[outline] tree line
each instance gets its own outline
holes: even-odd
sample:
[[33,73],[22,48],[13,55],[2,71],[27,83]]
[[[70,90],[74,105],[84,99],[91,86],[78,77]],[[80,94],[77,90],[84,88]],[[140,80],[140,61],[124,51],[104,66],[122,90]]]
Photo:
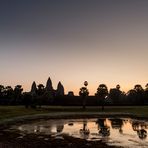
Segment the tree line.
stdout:
[[94,96],[89,96],[89,91],[87,88],[87,81],[85,81],[85,86],[80,88],[79,95],[80,96],[74,96],[74,92],[70,91],[65,96],[64,87],[60,81],[57,86],[57,89],[53,89],[51,80],[50,77],[47,81],[46,86],[42,84],[36,85],[35,81],[32,83],[31,90],[28,92],[23,92],[23,90],[22,85],[16,85],[13,90],[12,86],[8,86],[0,85],[0,105],[25,105],[27,109],[30,106],[35,108],[36,106],[47,105],[82,105],[84,109],[86,105],[100,105],[104,108],[104,105],[147,105],[148,103],[148,84],[145,85],[144,89],[140,84],[136,84],[133,89],[130,90],[126,93],[120,90],[120,84],[116,85],[116,87],[109,90],[106,84],[100,84],[98,87]]

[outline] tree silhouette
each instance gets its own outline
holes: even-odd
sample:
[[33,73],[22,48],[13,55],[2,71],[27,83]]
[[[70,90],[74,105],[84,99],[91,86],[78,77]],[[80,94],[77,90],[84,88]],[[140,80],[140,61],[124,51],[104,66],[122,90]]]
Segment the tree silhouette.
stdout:
[[25,106],[25,108],[29,108],[30,105],[33,109],[34,108],[32,100],[32,96],[30,92],[24,92],[23,95],[23,102]]
[[79,94],[82,98],[82,101],[83,109],[87,108],[86,107],[86,98],[89,94],[89,92],[87,88],[85,87],[81,87],[79,93]]
[[22,98],[22,94],[23,90],[22,85],[16,85],[14,89],[14,98],[13,103],[16,104],[14,103],[19,103],[23,100],[21,100]]
[[136,95],[136,91],[133,89],[132,89],[128,91],[126,95],[128,102],[128,104],[136,104],[136,99],[135,101]]
[[134,86],[134,89],[136,93],[136,100],[137,104],[142,104],[140,105],[144,104],[144,91],[141,85],[138,84]]
[[11,86],[6,86],[4,92],[6,98],[12,99],[14,94],[13,90]]
[[129,90],[127,94],[128,103],[129,101],[131,104],[142,105],[144,104],[145,96],[145,92],[141,85],[140,84],[136,84],[133,89]]
[[4,88],[6,88],[2,85],[0,85],[0,99],[3,98],[4,94]]
[[40,107],[41,107],[43,100],[43,96],[45,93],[45,89],[43,84],[39,84],[37,90],[37,103],[39,106]]
[[121,103],[122,93],[122,91],[120,89],[120,85],[119,84],[115,86],[117,87],[115,88],[110,89],[110,91],[109,96],[113,103],[113,104],[117,104]]
[[102,108],[102,112],[104,109],[105,102],[105,98],[107,98],[108,94],[108,89],[106,85],[104,84],[100,84],[98,88],[97,87],[97,91],[95,95],[98,97],[100,104],[101,102]]
[[145,86],[144,95],[144,103],[148,103],[148,82]]
[[43,84],[39,84],[38,86],[37,93],[38,96],[42,96],[43,95],[45,91],[44,86]]
[[[54,90],[52,86],[52,82],[50,78],[48,79],[45,88],[43,84],[39,84],[37,87],[35,82],[33,82],[30,92],[24,92],[23,94],[23,89],[21,85],[16,85],[14,89],[10,86],[6,86],[6,87],[1,84],[0,87],[0,104],[12,104],[10,105],[26,103],[25,102],[25,98],[26,98],[26,102],[30,102],[30,103],[32,107],[42,103],[43,104],[61,104],[66,105],[68,102],[67,98],[69,99],[71,105],[76,104],[76,105],[80,105],[80,100],[82,100],[83,109],[87,108],[86,107],[86,99],[89,94],[89,92],[87,88],[88,83],[86,80],[84,83],[84,87],[81,87],[79,91],[79,96],[83,97],[81,98],[77,96],[74,96],[74,92],[70,91],[69,91],[67,95],[64,94],[64,88],[60,81],[58,84],[57,89],[58,90]],[[143,105],[147,105],[148,103],[148,82],[145,86],[144,90],[140,84],[136,84],[133,88],[126,93],[125,93],[120,90],[120,86],[119,84],[114,88],[110,89],[110,91],[108,94],[108,89],[106,85],[101,83],[97,89],[97,93],[96,91],[95,96],[88,97],[88,103],[90,103],[90,105],[95,105],[97,100],[98,104],[102,106],[102,110],[103,112],[105,103],[111,103],[117,105]],[[91,99],[91,98],[95,98],[96,99]]]
[[145,89],[148,90],[148,82],[145,86]]

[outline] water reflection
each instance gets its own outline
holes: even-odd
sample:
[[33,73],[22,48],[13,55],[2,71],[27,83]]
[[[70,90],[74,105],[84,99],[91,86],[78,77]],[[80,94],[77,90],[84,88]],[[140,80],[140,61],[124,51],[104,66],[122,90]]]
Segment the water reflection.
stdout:
[[146,139],[147,135],[147,133],[146,129],[148,129],[148,125],[146,123],[142,122],[134,121],[133,123],[132,121],[132,126],[133,130],[137,132],[138,137],[141,139]]
[[103,137],[108,137],[110,134],[110,128],[107,124],[107,123],[106,119],[98,119],[96,123],[98,124],[99,135]]
[[84,119],[83,122],[83,127],[84,128],[80,129],[80,134],[83,139],[88,139],[89,137],[90,131],[87,126],[87,120]]
[[140,139],[145,139],[147,136],[147,131],[143,129],[139,130],[138,129],[137,133]]
[[110,119],[112,128],[114,129],[118,129],[120,134],[123,134],[123,128],[122,130],[123,125],[123,121],[124,123],[123,119]]
[[39,133],[45,134],[49,134],[55,136],[63,134],[67,134],[71,136],[85,139],[90,140],[96,140],[100,139],[110,145],[115,145],[119,146],[123,145],[124,146],[137,148],[140,147],[148,147],[148,140],[147,136],[148,128],[148,122],[146,121],[132,119],[114,118],[100,118],[98,119],[72,119],[54,120],[50,120],[35,122],[31,124],[24,124],[18,127],[15,126],[11,128],[13,128],[18,129],[25,134],[30,133],[41,134]]
[[62,124],[60,124],[56,126],[56,129],[57,133],[62,133],[63,129],[64,129],[64,125]]

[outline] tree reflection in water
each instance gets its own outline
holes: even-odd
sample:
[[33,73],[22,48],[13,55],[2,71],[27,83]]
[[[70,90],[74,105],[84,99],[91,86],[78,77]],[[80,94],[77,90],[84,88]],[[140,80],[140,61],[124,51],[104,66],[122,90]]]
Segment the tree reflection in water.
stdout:
[[85,120],[83,120],[83,127],[84,128],[80,129],[80,134],[82,138],[87,139],[88,139],[90,132],[90,131],[87,126],[87,121]]
[[139,130],[138,129],[137,133],[140,139],[145,139],[147,136],[147,131],[143,129]]
[[107,126],[106,119],[98,119],[96,123],[98,124],[99,135],[103,137],[107,137],[110,136],[110,128],[111,127]]
[[123,120],[121,119],[110,119],[112,128],[115,129],[119,129],[119,133],[122,134],[123,134],[123,128],[122,130],[123,124]]
[[136,131],[139,138],[142,139],[146,139],[147,135],[147,131],[146,130],[148,127],[144,122],[134,121],[132,123],[132,127],[134,131]]
[[[103,118],[85,119],[80,119],[74,120],[76,119],[71,119],[53,120],[36,122],[31,124],[24,124],[18,127],[17,127],[20,131],[25,133],[25,134],[29,133],[42,134],[50,134],[57,139],[63,139],[63,134],[67,134],[73,137],[77,137],[82,139],[91,140],[96,140],[100,139],[111,144],[114,143],[118,145],[120,142],[124,147],[124,145],[128,147],[128,145],[129,145],[135,148],[139,148],[133,145],[135,145],[139,144],[140,145],[148,146],[148,138],[147,134],[148,130],[148,121],[141,120],[128,118],[115,118],[111,117],[109,118],[101,117]],[[14,129],[16,128],[15,126]]]
[[64,125],[62,124],[58,124],[56,127],[57,133],[62,133],[63,129],[64,129]]

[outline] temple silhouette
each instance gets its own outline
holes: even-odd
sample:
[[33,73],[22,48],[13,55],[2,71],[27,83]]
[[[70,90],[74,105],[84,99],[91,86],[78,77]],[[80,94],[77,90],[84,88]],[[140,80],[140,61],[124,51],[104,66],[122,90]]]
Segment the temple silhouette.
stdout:
[[144,89],[140,84],[136,84],[133,89],[130,89],[126,94],[123,90],[122,92],[120,85],[118,84],[113,88],[108,89],[107,85],[105,84],[99,84],[95,94],[92,96],[89,95],[89,89],[87,88],[88,82],[86,81],[84,82],[84,86],[82,86],[79,90],[79,95],[74,95],[74,91],[70,91],[66,94],[65,95],[65,90],[63,84],[59,81],[56,89],[53,88],[52,81],[50,77],[49,77],[47,81],[45,86],[42,84],[37,84],[34,80],[31,86],[31,90],[28,92],[23,92],[23,88],[22,85],[15,85],[14,89],[10,86],[6,86],[0,85],[0,105],[25,105],[27,109],[30,106],[35,108],[37,106],[41,107],[43,105],[53,105],[74,106],[83,106],[83,110],[84,109],[88,106],[102,106],[102,110],[104,110],[104,106],[119,105],[148,105],[148,84],[145,85]]

